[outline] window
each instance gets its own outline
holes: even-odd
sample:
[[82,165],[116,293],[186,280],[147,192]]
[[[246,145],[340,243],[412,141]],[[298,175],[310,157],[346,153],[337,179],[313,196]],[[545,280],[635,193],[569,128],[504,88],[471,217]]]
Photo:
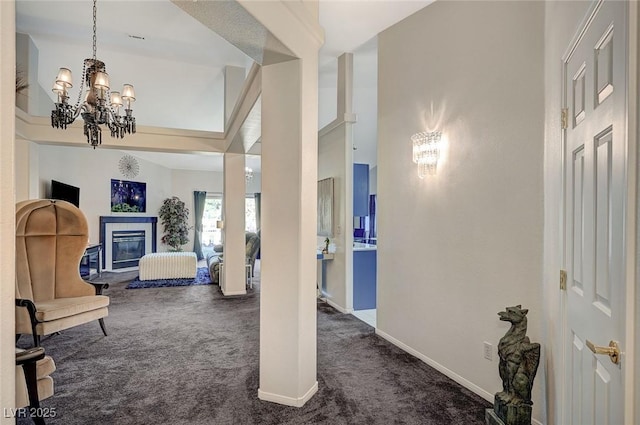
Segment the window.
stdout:
[[257,228],[256,221],[256,208],[255,199],[253,195],[245,197],[245,230],[251,232],[256,232]]
[[[222,230],[217,228],[217,221],[222,220],[222,194],[207,193],[203,216],[202,249],[205,256],[209,253],[213,253],[213,247],[218,244],[222,244]],[[256,232],[257,228],[256,217],[256,205],[254,195],[248,195],[245,199],[245,230],[251,232]]]
[[219,194],[213,194],[207,193],[203,215],[203,220],[202,245],[203,253],[206,257],[207,253],[212,253],[214,245],[222,244],[221,231],[222,230],[217,228],[217,221],[222,220],[222,196]]

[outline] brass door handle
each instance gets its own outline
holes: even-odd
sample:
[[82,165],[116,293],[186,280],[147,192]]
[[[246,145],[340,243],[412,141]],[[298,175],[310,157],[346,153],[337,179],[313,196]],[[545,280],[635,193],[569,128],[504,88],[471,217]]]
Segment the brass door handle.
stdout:
[[597,346],[592,342],[586,339],[586,345],[593,353],[601,355],[604,354],[609,356],[613,364],[619,364],[620,358],[620,352],[618,344],[616,341],[610,341],[609,346]]

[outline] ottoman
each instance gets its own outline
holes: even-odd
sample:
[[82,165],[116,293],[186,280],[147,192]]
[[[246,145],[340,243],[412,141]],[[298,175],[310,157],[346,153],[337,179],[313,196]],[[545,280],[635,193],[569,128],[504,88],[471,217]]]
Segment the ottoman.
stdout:
[[163,279],[195,278],[197,271],[197,257],[195,253],[191,252],[164,252],[160,253],[153,253],[144,255],[139,262],[139,278],[141,281]]

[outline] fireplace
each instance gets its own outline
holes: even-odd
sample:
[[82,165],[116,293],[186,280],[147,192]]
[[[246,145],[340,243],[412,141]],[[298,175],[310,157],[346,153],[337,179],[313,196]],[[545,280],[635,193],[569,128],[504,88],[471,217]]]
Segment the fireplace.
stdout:
[[100,241],[103,247],[102,253],[104,269],[108,271],[126,271],[138,267],[139,259],[146,254],[156,252],[157,224],[157,217],[107,216],[101,216],[100,221]]
[[128,231],[112,231],[112,269],[126,268],[138,266],[139,260],[141,257],[145,255],[145,231]]

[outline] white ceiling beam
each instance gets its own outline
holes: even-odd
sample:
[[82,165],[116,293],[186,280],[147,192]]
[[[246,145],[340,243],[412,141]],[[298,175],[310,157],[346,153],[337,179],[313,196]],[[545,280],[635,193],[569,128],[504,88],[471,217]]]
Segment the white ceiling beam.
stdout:
[[260,105],[259,99],[262,89],[261,78],[261,67],[255,62],[248,74],[231,116],[225,134],[227,142],[226,151],[237,153],[245,153],[249,151],[253,145],[260,137],[261,132]]
[[[103,129],[103,143],[100,148],[113,148],[127,150],[143,150],[182,153],[215,152],[225,152],[226,142],[223,133],[202,131],[139,126],[135,134],[126,135],[124,139],[112,138],[107,127]],[[56,129],[51,127],[50,118],[31,116],[16,107],[16,135],[22,139],[41,144],[48,144],[70,146],[88,146],[83,131],[83,126],[80,120],[71,125],[65,130]]]

